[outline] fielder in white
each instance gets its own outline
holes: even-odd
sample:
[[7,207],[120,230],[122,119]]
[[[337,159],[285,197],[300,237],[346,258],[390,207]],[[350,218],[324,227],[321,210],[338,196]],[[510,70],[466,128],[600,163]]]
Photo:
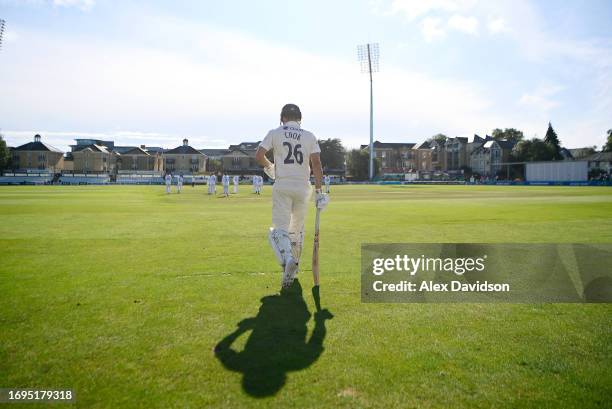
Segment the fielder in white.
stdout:
[[324,180],[325,187],[325,191],[328,195],[330,193],[330,189],[331,179],[329,175],[325,175]]
[[166,193],[169,194],[171,193],[171,186],[172,176],[170,173],[166,173],[165,177]]
[[233,177],[233,193],[235,194],[239,193],[238,192],[239,176],[235,175]]
[[259,194],[260,194],[261,190],[261,187],[260,182],[262,181],[262,177],[255,175],[253,178],[253,183],[254,193]]
[[211,174],[211,175],[208,176],[207,180],[208,194],[210,195],[214,194],[215,188],[214,183],[215,185],[215,176]]
[[180,194],[182,189],[183,183],[183,178],[182,174],[180,174],[177,179],[177,193],[179,193]]
[[229,175],[224,175],[222,176],[223,194],[227,197],[229,197],[229,189],[230,179]]
[[[320,158],[320,150],[316,137],[310,132],[301,128],[301,112],[295,104],[286,104],[281,111],[281,126],[268,132],[258,148],[256,155],[257,162],[263,167],[266,174],[275,181],[273,188],[272,227],[269,233],[269,240],[279,263],[283,268],[282,287],[286,288],[291,285],[297,273],[304,240],[304,221],[311,193],[310,174],[311,166],[315,178],[316,198],[316,208],[324,209],[330,198],[321,191],[322,169]],[[265,155],[268,150],[273,150],[274,163],[270,162]]]

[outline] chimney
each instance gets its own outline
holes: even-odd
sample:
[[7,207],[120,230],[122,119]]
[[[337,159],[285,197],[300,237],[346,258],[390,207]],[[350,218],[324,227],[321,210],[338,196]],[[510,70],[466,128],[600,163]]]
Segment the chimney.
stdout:
[[141,147],[140,148],[143,150],[147,149],[145,148],[147,147],[143,144],[139,146]]
[[34,137],[34,142],[41,142],[41,136],[38,134],[37,133]]
[[183,139],[183,146],[188,146],[188,139],[184,138],[186,139]]

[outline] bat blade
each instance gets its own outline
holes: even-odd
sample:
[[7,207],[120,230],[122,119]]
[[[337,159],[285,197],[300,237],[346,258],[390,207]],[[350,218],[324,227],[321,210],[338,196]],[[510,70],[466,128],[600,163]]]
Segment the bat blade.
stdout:
[[312,268],[314,285],[317,286],[319,285],[319,229],[320,209],[317,209],[316,214],[315,228],[314,237],[313,249],[312,264]]

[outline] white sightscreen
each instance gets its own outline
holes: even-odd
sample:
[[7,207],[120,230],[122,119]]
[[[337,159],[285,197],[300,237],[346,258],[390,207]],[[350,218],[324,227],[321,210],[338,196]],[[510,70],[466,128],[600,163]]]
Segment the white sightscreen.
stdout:
[[559,182],[574,181],[587,181],[588,177],[588,161],[553,161],[551,162],[544,162],[526,163],[526,180],[530,182],[547,181]]

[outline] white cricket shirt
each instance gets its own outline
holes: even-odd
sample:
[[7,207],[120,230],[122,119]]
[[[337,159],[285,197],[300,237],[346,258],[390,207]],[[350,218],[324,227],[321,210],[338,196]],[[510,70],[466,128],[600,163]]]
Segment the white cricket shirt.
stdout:
[[310,177],[310,155],[314,153],[319,153],[320,149],[316,138],[313,133],[301,128],[297,122],[291,121],[275,129],[270,130],[259,146],[267,150],[273,150],[276,181],[281,181],[288,180],[309,183]]

